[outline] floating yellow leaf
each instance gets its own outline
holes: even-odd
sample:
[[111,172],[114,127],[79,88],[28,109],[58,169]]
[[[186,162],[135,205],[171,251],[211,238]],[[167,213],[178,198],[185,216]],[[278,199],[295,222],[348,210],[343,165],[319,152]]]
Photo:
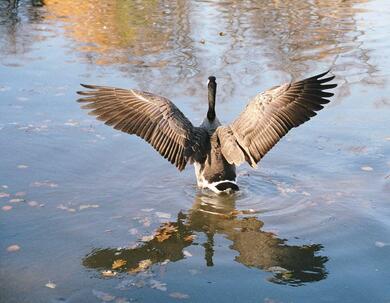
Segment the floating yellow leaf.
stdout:
[[5,211],[10,211],[13,207],[9,205],[6,205],[2,207],[2,210]]
[[8,197],[11,195],[9,194],[4,192],[0,192],[0,198]]
[[52,282],[49,281],[46,285],[45,283],[45,286],[52,289],[56,288],[56,284]]
[[177,227],[171,223],[166,223],[168,224],[164,224],[159,230],[158,229],[154,237],[156,239],[160,242],[162,242],[165,240],[170,238],[172,234],[178,231]]
[[116,276],[117,273],[113,271],[109,270],[105,270],[100,273],[105,277],[112,277]]
[[7,247],[7,251],[10,252],[16,252],[20,250],[21,249],[19,245],[15,244],[13,245],[11,245]]
[[147,260],[143,260],[138,263],[138,266],[129,270],[128,273],[138,273],[146,270],[152,265],[152,261],[149,259],[145,259]]
[[363,166],[362,165],[361,170],[366,171],[373,171],[373,168],[369,166]]
[[170,238],[171,234],[165,233],[160,233],[155,235],[155,239],[157,239],[157,241],[162,242]]
[[149,235],[147,236],[143,236],[141,239],[141,241],[146,242],[153,240],[154,236],[153,235]]
[[25,201],[23,200],[25,199],[15,198],[8,201],[11,203],[17,203]]
[[195,239],[195,235],[189,235],[187,236],[186,236],[182,239],[187,242],[191,242]]
[[121,267],[125,265],[126,265],[127,261],[126,261],[122,259],[117,259],[119,260],[115,260],[112,265],[112,269],[116,269]]

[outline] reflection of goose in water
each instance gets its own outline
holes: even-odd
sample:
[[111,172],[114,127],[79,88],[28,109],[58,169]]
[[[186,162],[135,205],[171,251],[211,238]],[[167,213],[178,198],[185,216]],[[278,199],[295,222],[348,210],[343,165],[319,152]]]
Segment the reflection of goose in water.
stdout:
[[148,142],[165,158],[175,165],[179,170],[183,170],[188,162],[194,163],[197,178],[198,186],[209,188],[216,192],[237,190],[235,166],[247,161],[253,168],[273,146],[291,129],[307,121],[323,108],[322,104],[330,102],[323,97],[329,97],[334,94],[323,91],[336,87],[336,84],[325,84],[335,77],[323,78],[328,72],[304,80],[275,87],[256,96],[234,122],[226,126],[222,126],[215,114],[216,81],[214,76],[209,77],[208,90],[208,96],[209,106],[206,118],[199,127],[195,127],[172,102],[165,98],[146,92],[99,86],[82,85],[92,90],[77,93],[87,96],[77,101],[87,103],[83,108],[91,109],[90,114],[119,130],[139,136]]
[[[100,270],[111,270],[114,260],[125,260],[125,264],[116,270],[120,272],[135,272],[145,259],[151,264],[161,263],[167,260],[173,262],[184,259],[185,255],[184,248],[193,245],[202,245],[205,250],[205,260],[207,266],[213,266],[214,240],[214,234],[222,234],[233,243],[230,248],[240,253],[234,260],[249,267],[253,267],[274,273],[270,281],[283,284],[300,285],[306,282],[318,281],[326,278],[327,274],[324,264],[329,258],[316,255],[322,248],[321,244],[316,244],[299,246],[286,244],[286,240],[278,239],[274,233],[262,231],[263,222],[254,216],[242,216],[242,212],[235,210],[235,196],[214,196],[198,195],[195,200],[193,207],[187,214],[180,212],[177,217],[177,221],[162,224],[155,232],[153,239],[140,243],[137,247],[119,249],[115,248],[95,249],[83,259],[83,266]],[[207,240],[203,243],[198,243],[195,237],[195,233],[205,233]]]

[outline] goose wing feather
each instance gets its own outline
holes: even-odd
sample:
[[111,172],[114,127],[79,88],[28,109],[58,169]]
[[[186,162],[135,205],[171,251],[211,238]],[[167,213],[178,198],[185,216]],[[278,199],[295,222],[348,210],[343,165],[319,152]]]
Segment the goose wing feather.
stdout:
[[98,120],[102,121],[116,129],[130,134],[134,134],[142,138],[149,143],[165,158],[177,167],[180,171],[184,169],[188,161],[204,161],[208,151],[208,132],[201,128],[195,127],[171,101],[163,97],[146,92],[135,90],[129,90],[111,87],[80,84],[90,90],[86,91],[81,91],[77,93],[84,96],[76,101],[83,103],[87,103],[81,107],[90,110],[89,114],[96,116]]
[[[223,135],[219,135],[222,147],[222,152],[229,163],[238,165],[242,163],[246,160],[252,167],[256,167],[256,165],[273,146],[291,129],[300,125],[316,115],[316,112],[322,109],[324,104],[330,102],[326,98],[330,97],[334,94],[323,91],[337,87],[337,84],[326,84],[330,81],[334,79],[334,76],[323,78],[329,71],[326,72],[294,83],[287,83],[283,85],[272,88],[255,96],[249,103],[245,109],[234,122],[224,128]],[[222,134],[222,130],[217,130],[217,134]]]

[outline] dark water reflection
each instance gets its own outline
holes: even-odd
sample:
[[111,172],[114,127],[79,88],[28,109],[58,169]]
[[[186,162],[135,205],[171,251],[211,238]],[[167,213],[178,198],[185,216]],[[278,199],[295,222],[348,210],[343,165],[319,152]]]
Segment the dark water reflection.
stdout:
[[[194,302],[389,302],[390,192],[390,73],[389,48],[390,6],[386,0],[308,1],[204,1],[138,1],[46,0],[43,7],[34,7],[31,0],[21,0],[15,10],[7,9],[8,1],[0,2],[0,302],[128,302],[171,302],[177,291]],[[251,97],[263,90],[286,81],[311,75],[329,69],[335,74],[338,85],[335,97],[315,119],[289,133],[262,161],[257,171],[244,166],[238,169],[241,193],[234,198],[217,197],[197,192],[192,167],[180,174],[145,143],[137,138],[120,134],[89,117],[75,102],[79,83],[100,84],[148,90],[168,97],[197,125],[203,120],[207,105],[206,79],[213,73],[218,81],[217,114],[222,122],[229,122],[237,116]],[[117,258],[127,261],[114,277],[102,277],[101,270],[110,270]],[[117,285],[130,279],[150,279],[124,291]],[[145,272],[133,273],[144,259],[154,264]],[[6,248],[18,244],[20,251],[10,253]],[[45,286],[49,281],[56,282],[54,290]]]
[[[316,255],[324,248],[319,244],[314,244],[297,246],[287,244],[285,239],[279,239],[275,234],[261,230],[264,223],[254,216],[241,216],[246,211],[240,211],[236,209],[234,196],[206,196],[202,194],[196,197],[193,206],[187,213],[181,211],[177,216],[177,220],[163,224],[155,231],[152,239],[148,240],[134,248],[115,248],[95,249],[83,259],[83,266],[100,270],[111,270],[116,260],[125,260],[125,264],[116,270],[119,272],[130,273],[139,267],[140,262],[147,260],[152,264],[167,262],[175,262],[185,258],[184,248],[193,245],[200,245],[204,247],[204,258],[207,266],[214,266],[213,258],[214,252],[214,238],[215,234],[221,234],[232,242],[230,248],[240,253],[234,260],[248,267],[253,267],[275,273],[267,280],[280,284],[301,285],[306,282],[319,281],[327,277],[327,273],[324,264],[328,261],[328,257]],[[204,243],[197,242],[195,235],[199,233],[203,233],[206,239]]]

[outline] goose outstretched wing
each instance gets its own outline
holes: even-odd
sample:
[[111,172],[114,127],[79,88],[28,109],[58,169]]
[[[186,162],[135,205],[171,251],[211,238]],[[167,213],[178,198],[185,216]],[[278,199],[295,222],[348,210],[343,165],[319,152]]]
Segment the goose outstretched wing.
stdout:
[[325,98],[333,96],[333,93],[323,91],[336,87],[338,84],[325,84],[334,79],[334,76],[323,78],[329,71],[297,82],[284,84],[273,88],[257,95],[249,103],[246,108],[233,123],[227,126],[222,126],[217,129],[215,133],[219,138],[223,155],[230,164],[238,165],[246,161],[254,168],[260,160],[290,129],[298,126],[307,121],[323,108],[323,104],[330,102]]
[[98,120],[104,121],[108,125],[112,126],[116,129],[130,134],[134,134],[142,138],[152,145],[161,155],[177,167],[180,171],[184,169],[188,161],[204,161],[208,151],[209,140],[207,131],[201,128],[195,127],[171,101],[163,97],[146,92],[102,86],[86,85],[82,84],[82,86],[91,90],[78,92],[78,94],[86,96],[76,101],[87,104],[81,107],[92,110],[88,113],[96,116]]

